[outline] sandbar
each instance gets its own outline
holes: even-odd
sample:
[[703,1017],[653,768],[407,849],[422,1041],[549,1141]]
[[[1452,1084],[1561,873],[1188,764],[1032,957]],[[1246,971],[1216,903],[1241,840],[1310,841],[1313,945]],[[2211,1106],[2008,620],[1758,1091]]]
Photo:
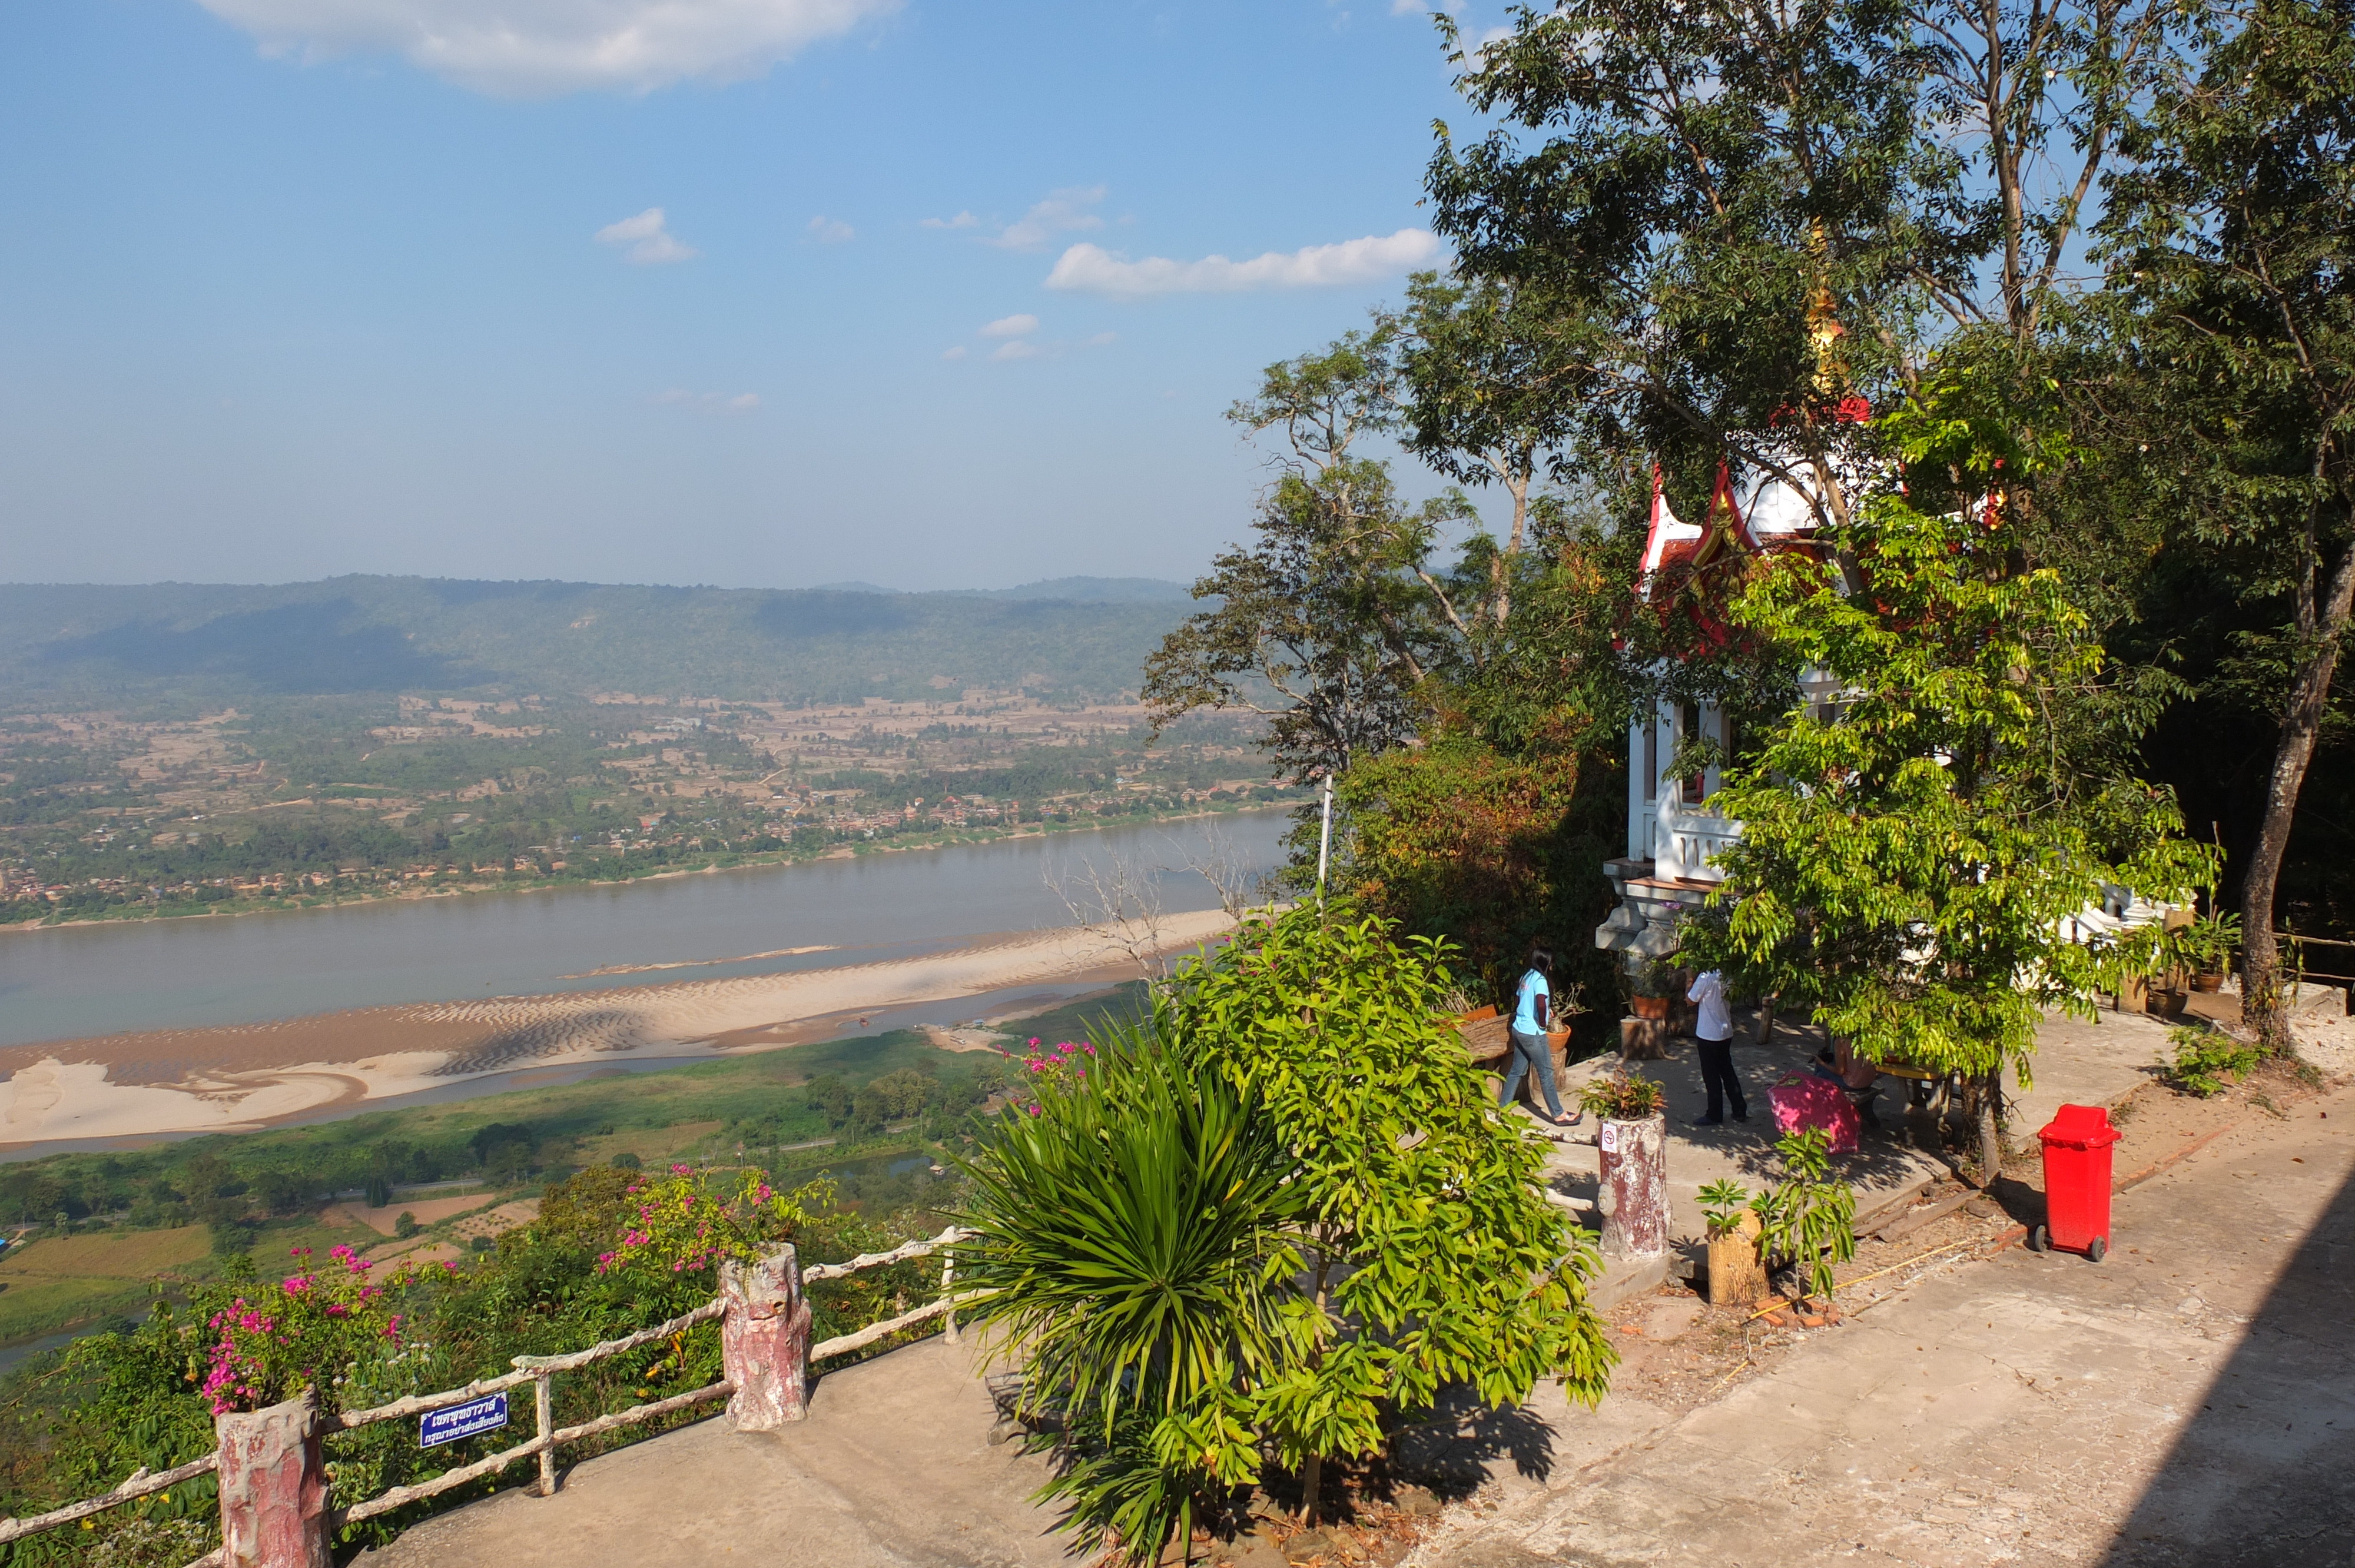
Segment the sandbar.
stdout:
[[[839,1036],[858,1015],[1041,983],[1135,976],[1135,944],[1103,927],[1065,927],[1016,935],[937,954],[774,974],[668,981],[563,993],[382,1006],[246,1024],[144,1032],[0,1049],[0,1148],[59,1140],[247,1130],[325,1108],[348,1107],[523,1067],[591,1063],[650,1050],[666,1057],[729,1055]],[[1231,917],[1215,910],[1167,916],[1154,935],[1164,953],[1204,946],[1231,928]]]

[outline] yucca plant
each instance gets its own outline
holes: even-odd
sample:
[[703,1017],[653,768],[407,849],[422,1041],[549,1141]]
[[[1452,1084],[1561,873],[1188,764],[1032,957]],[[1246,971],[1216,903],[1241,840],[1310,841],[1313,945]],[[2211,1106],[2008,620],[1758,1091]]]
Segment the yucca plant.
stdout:
[[1271,1361],[1278,1301],[1302,1266],[1289,1234],[1299,1200],[1293,1162],[1255,1103],[1212,1073],[1197,1071],[1137,1032],[1118,1032],[1099,1044],[1093,1071],[1043,1089],[1034,1113],[1002,1116],[967,1168],[974,1195],[959,1221],[978,1234],[957,1250],[958,1284],[989,1290],[967,1319],[991,1333],[997,1353],[1024,1357],[1024,1398],[1032,1414],[1050,1408],[1061,1417],[1071,1452],[1039,1498],[1064,1503],[1091,1548],[1113,1539],[1129,1559],[1149,1558],[1172,1534],[1185,1535],[1206,1495],[1256,1478],[1259,1453],[1243,1409],[1248,1387]]

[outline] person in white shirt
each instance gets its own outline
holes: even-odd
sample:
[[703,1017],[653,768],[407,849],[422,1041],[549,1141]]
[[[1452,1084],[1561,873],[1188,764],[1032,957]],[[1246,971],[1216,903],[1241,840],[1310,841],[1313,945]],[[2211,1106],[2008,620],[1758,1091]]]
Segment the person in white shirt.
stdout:
[[1747,1121],[1746,1100],[1731,1059],[1732,1015],[1724,978],[1720,970],[1711,969],[1697,975],[1686,1000],[1698,1005],[1695,1026],[1700,1063],[1707,1094],[1707,1111],[1695,1125],[1721,1126],[1729,1101],[1734,1121]]

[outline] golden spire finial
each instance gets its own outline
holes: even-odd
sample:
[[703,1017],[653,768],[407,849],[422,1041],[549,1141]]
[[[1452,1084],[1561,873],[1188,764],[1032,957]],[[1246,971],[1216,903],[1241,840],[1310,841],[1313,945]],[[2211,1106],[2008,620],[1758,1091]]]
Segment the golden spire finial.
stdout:
[[1820,217],[1811,220],[1807,248],[1814,261],[1815,285],[1809,296],[1806,327],[1816,364],[1812,383],[1816,395],[1828,400],[1838,400],[1846,387],[1846,372],[1838,358],[1836,344],[1845,330],[1836,317],[1836,302],[1827,280],[1828,237]]

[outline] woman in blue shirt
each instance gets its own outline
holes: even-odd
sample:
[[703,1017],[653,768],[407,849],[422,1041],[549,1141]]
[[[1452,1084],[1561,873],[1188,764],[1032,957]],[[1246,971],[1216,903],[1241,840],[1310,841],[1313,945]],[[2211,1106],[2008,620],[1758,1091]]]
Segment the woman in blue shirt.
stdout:
[[1550,950],[1538,946],[1531,949],[1528,969],[1520,980],[1510,1028],[1511,1041],[1510,1062],[1500,1093],[1499,1107],[1510,1105],[1519,1090],[1525,1073],[1534,1071],[1554,1126],[1575,1127],[1583,1115],[1566,1115],[1559,1098],[1546,1035],[1551,1021],[1550,975],[1553,959]]

